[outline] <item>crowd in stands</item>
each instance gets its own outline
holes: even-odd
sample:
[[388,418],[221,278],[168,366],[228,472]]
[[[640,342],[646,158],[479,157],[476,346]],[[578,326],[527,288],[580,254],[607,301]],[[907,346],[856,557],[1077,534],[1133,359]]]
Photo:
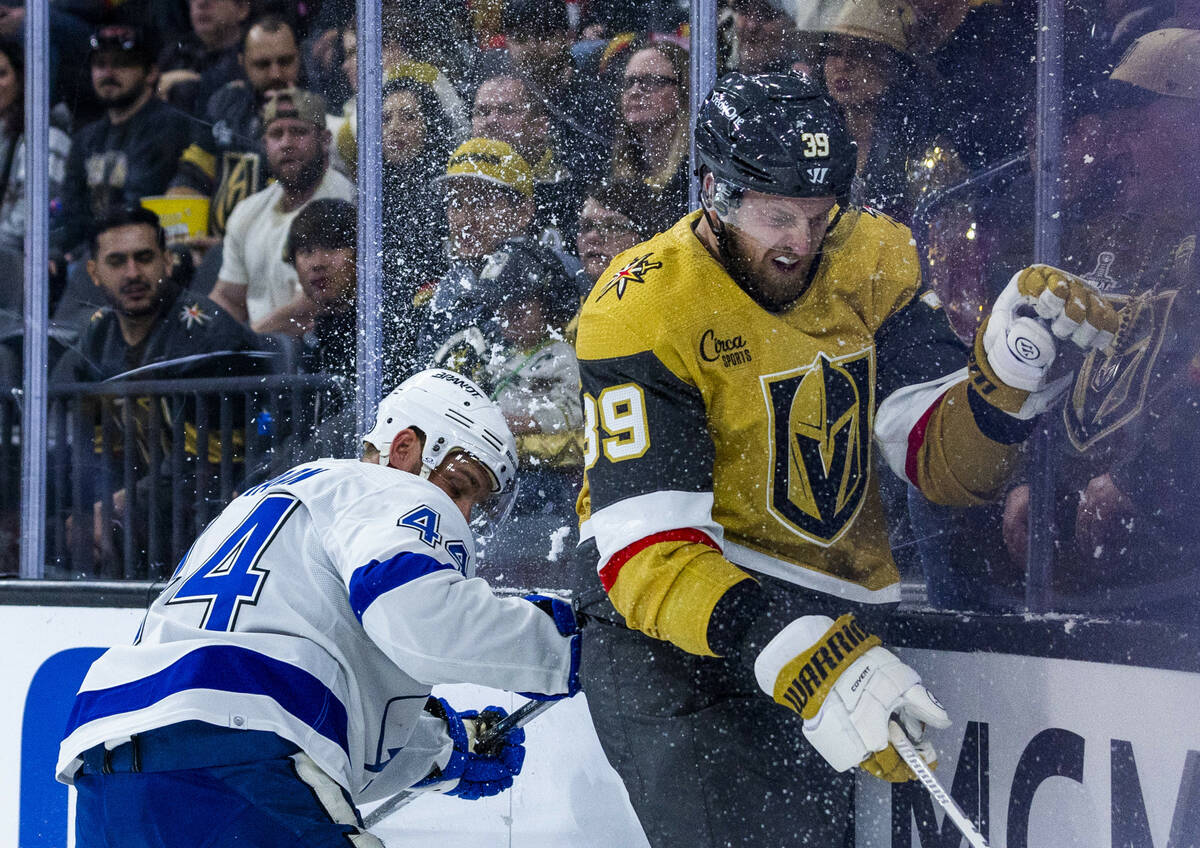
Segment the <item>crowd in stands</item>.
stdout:
[[[519,438],[527,481],[508,535],[491,540],[483,562],[521,583],[555,584],[554,559],[574,543],[573,501],[583,472],[572,319],[587,292],[617,255],[673,223],[686,211],[690,178],[688,7],[673,0],[383,0],[382,359],[385,392],[414,370],[435,363],[466,372],[494,394]],[[96,381],[185,353],[266,350],[279,371],[356,376],[355,240],[357,33],[352,0],[51,0],[51,317],[69,352],[54,370],[57,380]],[[1059,524],[1066,591],[1096,601],[1085,585],[1099,572],[1116,585],[1147,581],[1152,561],[1183,561],[1195,544],[1193,511],[1155,494],[1164,477],[1184,487],[1191,467],[1171,449],[1194,434],[1196,370],[1200,355],[1183,327],[1195,308],[1196,127],[1200,82],[1200,12],[1190,0],[1125,1],[1067,10],[1063,267],[1098,280],[1135,306],[1126,341],[1153,361],[1127,375],[1130,351],[1092,364],[1093,392],[1077,387],[1054,437],[1064,448]],[[925,281],[940,297],[961,337],[968,340],[1005,279],[1032,258],[1036,3],[1030,0],[977,3],[916,0],[726,0],[719,8],[717,56],[721,71],[802,71],[823,79],[858,143],[859,200],[912,227],[921,251]],[[1018,486],[1002,503],[963,513],[940,510],[893,486],[888,511],[910,567],[925,569],[932,600],[951,606],[1019,606],[1028,522],[1028,486]],[[0,313],[19,314],[25,213],[23,3],[0,0]],[[1131,399],[1114,412],[1095,386],[1126,378]],[[111,545],[96,497],[96,543]],[[109,249],[115,234],[135,235],[140,244]],[[103,516],[125,508],[118,492]],[[990,532],[988,544],[961,542]]]

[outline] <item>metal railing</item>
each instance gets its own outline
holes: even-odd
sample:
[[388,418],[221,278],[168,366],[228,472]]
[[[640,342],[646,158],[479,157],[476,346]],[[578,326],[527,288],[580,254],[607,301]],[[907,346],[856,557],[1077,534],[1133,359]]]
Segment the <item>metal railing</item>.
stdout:
[[[47,423],[46,576],[78,578],[160,579],[168,575],[194,538],[237,492],[277,471],[328,452],[326,443],[310,450],[313,434],[337,412],[351,408],[349,387],[340,379],[317,374],[257,377],[52,384],[49,390]],[[19,510],[20,412],[15,398],[0,399],[0,510]]]

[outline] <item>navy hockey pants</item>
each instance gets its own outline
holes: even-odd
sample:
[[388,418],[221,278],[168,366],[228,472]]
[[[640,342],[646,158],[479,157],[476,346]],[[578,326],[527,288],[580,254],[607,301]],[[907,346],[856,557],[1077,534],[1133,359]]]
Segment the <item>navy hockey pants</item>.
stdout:
[[[338,848],[382,846],[378,840],[361,830],[357,812],[343,789],[320,770],[294,745],[268,732],[228,731],[195,722],[187,722],[140,735],[105,755],[103,745],[84,753],[85,764],[77,775],[76,845],[80,848],[295,848],[299,846]],[[189,761],[206,764],[187,768]],[[216,765],[213,760],[236,760]]]
[[[803,737],[800,718],[763,695],[749,668],[718,658],[696,656],[627,628],[604,594],[585,556],[573,562],[582,611],[597,619],[585,633],[581,671],[594,726],[610,763],[621,777],[652,848],[844,848],[854,844],[854,774],[835,772]],[[813,612],[809,598],[789,585],[758,574],[780,617],[766,628],[774,633],[797,615]]]

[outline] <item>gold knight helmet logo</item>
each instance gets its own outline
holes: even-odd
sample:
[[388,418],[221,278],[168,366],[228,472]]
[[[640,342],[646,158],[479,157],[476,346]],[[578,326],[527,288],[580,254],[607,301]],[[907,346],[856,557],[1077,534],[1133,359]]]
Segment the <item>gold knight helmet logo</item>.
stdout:
[[870,430],[872,405],[871,350],[866,350],[832,360],[822,353],[804,367],[761,377],[768,408],[770,456],[769,511],[792,531],[817,544],[827,547],[839,538],[857,514],[867,491],[870,473]]

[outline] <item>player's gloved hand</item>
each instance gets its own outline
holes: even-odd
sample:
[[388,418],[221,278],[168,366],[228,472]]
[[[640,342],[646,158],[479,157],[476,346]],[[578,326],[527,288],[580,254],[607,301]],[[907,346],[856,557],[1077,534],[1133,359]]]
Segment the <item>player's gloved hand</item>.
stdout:
[[456,711],[442,698],[431,698],[425,709],[445,719],[454,749],[445,767],[416,784],[415,788],[428,788],[468,800],[494,795],[511,787],[515,776],[520,773],[523,764],[525,733],[523,728],[518,728],[505,735],[498,748],[486,754],[476,750],[476,742],[486,729],[507,715],[507,711],[497,706],[490,706],[481,711]]
[[839,772],[859,765],[877,777],[898,783],[915,777],[889,741],[889,719],[896,714],[919,752],[932,767],[937,762],[933,746],[924,738],[927,725],[943,729],[952,723],[946,713],[921,682],[918,673],[880,645],[879,638],[868,633],[848,614],[835,621],[824,615],[803,616],[790,623],[763,648],[755,662],[755,674],[760,687],[777,702],[798,712],[804,719],[803,733],[816,750]]
[[[1091,284],[1079,277],[1046,265],[1034,265],[1016,273],[998,297],[990,314],[977,331],[969,363],[969,374],[973,387],[986,402],[1019,419],[1030,419],[1043,412],[1074,379],[1069,374],[1047,385],[1047,376],[1057,354],[1056,339],[1067,339],[1083,350],[1104,349],[1113,341],[1119,322],[1117,311]],[[1037,316],[1020,314],[1021,307],[1030,307]]]
[[568,691],[564,694],[549,695],[542,693],[520,692],[519,694],[532,700],[556,700],[573,696],[581,690],[579,674],[582,635],[579,621],[571,603],[562,599],[545,595],[531,594],[524,597],[552,618],[560,634],[571,638],[571,665],[568,677]]

